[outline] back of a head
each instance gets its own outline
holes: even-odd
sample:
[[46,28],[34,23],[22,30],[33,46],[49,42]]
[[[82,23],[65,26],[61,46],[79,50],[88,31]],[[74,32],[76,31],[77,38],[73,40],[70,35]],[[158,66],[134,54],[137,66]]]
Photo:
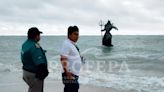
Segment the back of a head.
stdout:
[[79,30],[80,29],[76,26],[69,26],[68,31],[68,36],[72,34],[74,32],[78,32]]
[[37,35],[43,32],[39,31],[37,27],[31,27],[28,31],[27,35],[28,33],[28,39],[34,39],[36,36]]

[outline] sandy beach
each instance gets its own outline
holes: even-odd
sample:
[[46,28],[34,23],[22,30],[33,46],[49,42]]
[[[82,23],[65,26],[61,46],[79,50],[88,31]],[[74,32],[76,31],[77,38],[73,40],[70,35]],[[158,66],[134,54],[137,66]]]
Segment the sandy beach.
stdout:
[[[28,87],[24,81],[23,80],[21,75],[20,77],[20,73],[16,74],[18,73],[5,72],[1,74],[0,75],[0,83],[1,81],[0,88],[0,92],[28,92]],[[61,81],[57,80],[52,80],[46,79],[45,82],[44,88],[44,92],[63,92],[63,89],[64,87]],[[122,92],[124,91],[119,91],[115,89],[111,88],[100,87],[89,85],[80,85],[80,87],[79,92]]]
[[[27,92],[28,88],[28,86],[22,81],[23,82],[19,82],[7,84],[1,84],[0,88],[0,92]],[[44,92],[63,92],[63,87],[62,83],[58,81],[54,81],[50,82],[51,81],[45,81],[45,83]],[[115,89],[109,88],[98,87],[85,85],[81,85],[80,88],[79,92],[120,92],[116,90]]]

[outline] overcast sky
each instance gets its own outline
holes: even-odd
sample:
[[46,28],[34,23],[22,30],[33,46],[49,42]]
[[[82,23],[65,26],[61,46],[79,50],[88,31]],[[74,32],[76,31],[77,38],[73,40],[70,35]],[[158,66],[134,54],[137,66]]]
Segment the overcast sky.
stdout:
[[154,35],[164,34],[164,0],[0,0],[0,35],[26,35],[28,29],[34,26],[38,28],[43,31],[44,35],[66,35],[68,26],[72,25],[76,25],[79,27],[81,35],[101,35],[99,21],[102,20],[104,24],[106,23],[109,18],[119,30],[118,31],[112,30],[112,34],[122,34],[145,35],[145,34],[149,35],[156,34]]

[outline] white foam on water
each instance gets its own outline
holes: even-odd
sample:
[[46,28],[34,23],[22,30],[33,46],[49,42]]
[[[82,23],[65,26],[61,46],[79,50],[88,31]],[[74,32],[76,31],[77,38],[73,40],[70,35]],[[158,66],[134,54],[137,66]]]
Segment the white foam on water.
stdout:
[[[86,71],[82,71],[80,75],[79,82],[82,84],[87,84],[99,86],[117,88],[115,89],[132,90],[136,92],[163,92],[164,90],[164,78],[162,77],[158,77],[154,75],[153,76],[149,76],[143,75],[142,77],[142,71],[138,71],[140,72],[139,74],[135,74],[135,73],[133,70],[130,74],[129,72],[125,73],[106,73],[101,71],[91,70],[84,70]],[[103,56],[103,53],[101,49],[97,48],[89,48],[80,53],[83,55],[86,56],[90,55],[95,56],[96,59],[117,59],[121,58],[125,59],[130,57],[135,58],[141,58],[148,59],[150,55],[148,55],[144,53],[139,54],[137,53],[132,53],[134,54],[127,53],[126,55],[119,53]],[[58,55],[59,56],[54,56],[49,62],[49,67],[50,73],[49,78],[54,79],[61,80],[61,71],[60,56]],[[88,59],[87,62],[90,62]]]
[[[80,82],[83,84],[88,84],[100,86],[116,88],[116,89],[131,90],[136,90],[138,92],[163,92],[164,90],[164,79],[163,77],[147,76],[141,77],[132,75],[124,74],[126,75],[113,74],[109,74],[100,72],[96,71],[98,72],[91,72],[90,71],[89,76],[82,73],[81,77],[80,78]],[[160,91],[161,90],[163,91]]]
[[48,78],[57,80],[61,80],[61,76],[62,68],[60,60],[60,55],[55,55],[57,56],[54,56],[51,58],[50,59],[48,62],[48,66],[49,72]]
[[[126,51],[128,52],[126,53],[122,53],[116,52],[118,53],[114,52],[116,53],[113,52],[113,53],[109,55],[108,56],[109,52],[106,56],[102,50],[102,48],[98,48],[94,47],[93,48],[89,48],[84,50],[84,51],[81,52],[82,55],[90,55],[95,56],[96,59],[121,59],[119,58],[124,59],[126,59],[130,57],[133,58],[142,58],[149,59],[153,59],[156,57],[153,58],[150,54],[143,52],[139,52],[141,53],[137,52],[132,52],[134,53]],[[158,55],[154,54],[156,55],[152,55],[155,56],[160,56]]]
[[102,53],[101,50],[102,49],[94,48],[87,48],[89,49],[86,49],[80,53],[83,55],[88,54],[100,55]]
[[[98,86],[109,87],[119,89],[125,90],[130,91],[128,90],[133,90],[133,92],[163,92],[164,90],[164,77],[150,76],[145,76],[147,75],[141,76],[142,75],[136,76],[133,72],[133,71],[129,73],[130,72],[116,73],[106,73],[101,71],[91,70],[90,70],[81,71],[81,72],[79,80],[80,84],[86,84]],[[60,58],[58,57],[54,58],[54,60],[50,61],[49,62],[49,69],[50,73],[48,77],[50,79],[61,80],[61,65],[59,61],[57,60]]]
[[[87,84],[99,86],[117,88],[115,89],[131,90],[135,90],[135,92],[164,92],[164,77],[150,76],[145,76],[147,75],[141,76],[136,76],[134,71],[134,74],[128,73],[107,73],[100,71],[91,70],[81,71],[79,82],[82,84]],[[125,59],[131,57],[149,58],[149,55],[145,55],[143,56],[144,53],[143,53],[139,55],[137,53],[129,54],[124,55],[124,54],[119,53],[103,56],[103,53],[101,49],[99,48],[91,48],[87,49],[82,52],[80,52],[84,55],[91,55],[95,56],[96,59],[114,59],[123,58]],[[48,60],[48,68],[50,73],[48,77],[50,79],[61,80],[61,69],[62,71],[60,60],[60,55],[56,55],[58,56],[54,56]],[[19,68],[17,68],[17,64],[12,64],[6,65],[2,63],[0,63],[0,72],[16,72],[22,70]],[[164,56],[163,58],[162,56],[158,59],[163,60],[164,60]],[[142,72],[141,70],[140,72]]]
[[7,64],[9,65],[0,63],[0,72],[17,72],[22,71],[15,66],[17,65],[11,64]]
[[110,59],[119,58],[117,57],[122,58],[127,58],[127,56],[122,54],[117,53],[117,54],[108,55],[104,55],[104,54],[101,48],[99,48],[93,47],[95,48],[90,48],[86,49],[80,53],[85,56],[87,55],[91,55],[95,57],[97,59]]

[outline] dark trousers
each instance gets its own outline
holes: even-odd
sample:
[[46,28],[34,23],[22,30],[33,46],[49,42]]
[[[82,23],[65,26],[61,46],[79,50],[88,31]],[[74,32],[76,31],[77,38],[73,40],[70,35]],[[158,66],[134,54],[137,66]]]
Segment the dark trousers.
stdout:
[[72,75],[76,78],[71,80],[69,78],[68,80],[65,73],[62,73],[62,79],[64,86],[65,84],[64,91],[65,92],[78,92],[79,86],[78,79],[79,77],[75,75]]

